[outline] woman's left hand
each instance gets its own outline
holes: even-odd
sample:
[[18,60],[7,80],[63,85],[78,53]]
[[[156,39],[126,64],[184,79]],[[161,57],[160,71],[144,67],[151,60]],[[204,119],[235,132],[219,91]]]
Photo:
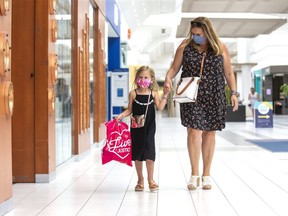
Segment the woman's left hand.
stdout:
[[233,112],[238,110],[238,106],[239,104],[238,99],[236,95],[231,95],[231,104],[233,108]]

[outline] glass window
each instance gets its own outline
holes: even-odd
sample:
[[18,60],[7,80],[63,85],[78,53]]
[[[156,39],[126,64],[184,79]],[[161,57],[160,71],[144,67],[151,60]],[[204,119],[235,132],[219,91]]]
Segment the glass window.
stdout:
[[57,0],[55,17],[57,21],[57,25],[58,29],[57,39],[55,48],[58,59],[58,79],[56,83],[56,100],[55,104],[56,124],[56,165],[60,164],[72,157],[72,90],[72,33],[72,13],[71,15],[72,7],[72,0]]
[[90,71],[90,133],[91,137],[90,137],[92,144],[94,143],[93,138],[93,133],[94,135],[93,128],[93,104],[95,103],[94,99],[93,84],[94,80],[93,76],[94,72],[94,12],[95,10],[92,4],[90,2],[89,9],[89,21],[90,25],[89,34],[90,34],[89,39],[89,53]]

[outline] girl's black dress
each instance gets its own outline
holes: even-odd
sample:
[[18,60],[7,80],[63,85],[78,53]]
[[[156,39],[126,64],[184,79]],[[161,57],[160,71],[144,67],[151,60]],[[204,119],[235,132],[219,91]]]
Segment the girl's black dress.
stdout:
[[[139,161],[151,160],[155,161],[155,134],[156,130],[155,111],[154,99],[152,95],[152,90],[151,92],[150,99],[144,127],[140,128],[131,128],[132,148],[132,161],[138,160]],[[132,111],[133,115],[138,115],[145,114],[146,109],[149,95],[139,95],[135,89],[136,97],[132,105]]]

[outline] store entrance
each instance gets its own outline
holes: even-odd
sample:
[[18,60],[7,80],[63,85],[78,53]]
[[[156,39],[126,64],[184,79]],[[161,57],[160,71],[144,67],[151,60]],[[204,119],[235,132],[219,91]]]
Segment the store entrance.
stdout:
[[56,131],[56,165],[59,165],[67,160],[72,157],[72,146],[73,148],[72,139],[72,67],[72,32],[72,0],[57,0],[56,11],[56,15],[55,17],[57,21],[58,31],[57,39],[55,47],[58,59],[58,79],[56,83],[55,113]]

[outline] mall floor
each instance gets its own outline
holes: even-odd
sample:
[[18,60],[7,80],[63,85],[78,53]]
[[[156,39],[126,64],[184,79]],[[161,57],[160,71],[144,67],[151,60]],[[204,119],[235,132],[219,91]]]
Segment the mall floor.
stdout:
[[57,178],[50,183],[34,184],[14,184],[13,189],[13,201],[14,209],[4,216],[32,216],[36,215],[45,216],[117,216],[187,216],[253,216],[257,215],[266,216],[288,216],[288,152],[270,152],[246,140],[288,139],[288,116],[274,116],[274,128],[255,128],[251,120],[241,123],[227,123],[225,130],[217,133],[216,142],[216,149],[212,166],[212,190],[208,191],[202,190],[201,187],[194,191],[187,190],[186,186],[190,173],[190,168],[186,145],[186,132],[180,123],[179,118],[168,118],[157,115],[157,131],[156,135],[157,149],[155,168],[155,179],[159,184],[159,192],[150,192],[146,183],[144,192],[134,192],[137,179],[135,169],[123,164],[114,161],[104,165],[101,164],[101,148],[99,143],[94,146],[88,156],[79,162],[73,158],[57,168]]

